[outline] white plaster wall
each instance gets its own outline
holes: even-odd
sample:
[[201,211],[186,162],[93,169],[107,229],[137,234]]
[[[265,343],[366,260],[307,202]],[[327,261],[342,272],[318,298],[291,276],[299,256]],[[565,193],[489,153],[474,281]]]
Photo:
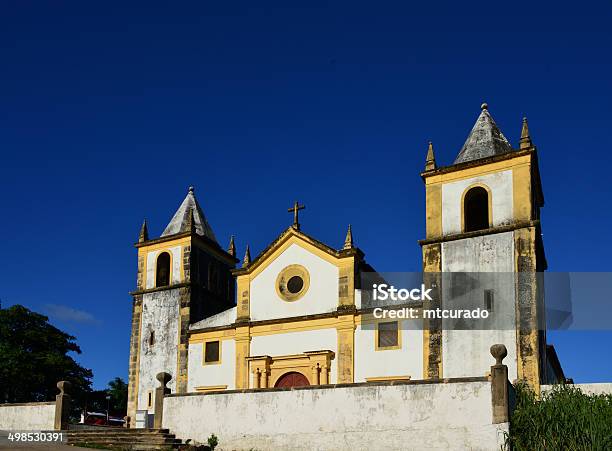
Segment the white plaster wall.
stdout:
[[[486,330],[444,330],[442,343],[443,377],[461,377],[482,376],[488,372],[494,361],[490,354],[490,345],[500,343],[505,344],[509,355],[503,360],[509,370],[509,380],[517,379],[515,293],[513,272],[514,268],[514,245],[513,232],[504,233],[442,243],[442,271],[448,273],[454,272],[479,273],[487,285],[474,290],[470,295],[475,297],[474,302],[484,308],[484,289],[494,289],[494,311],[491,318],[496,318],[496,327]],[[443,280],[443,308],[452,308],[449,282],[452,276],[448,275]]]
[[[335,328],[306,331],[290,332],[282,334],[262,335],[252,336],[250,355],[253,356],[268,355],[273,357],[286,355],[299,354],[308,351],[330,350],[336,353],[336,358],[332,359],[329,379],[330,383],[337,383],[337,332]],[[254,386],[252,379],[250,387]]]
[[161,252],[169,252],[171,255],[171,261],[172,269],[171,280],[172,284],[181,283],[181,272],[182,246],[175,246],[170,248],[149,252],[147,255],[146,286],[147,289],[155,287],[155,277],[157,256],[158,257]]
[[409,376],[413,379],[422,379],[423,371],[423,333],[421,323],[413,320],[402,320],[399,329],[401,336],[401,349],[376,351],[375,332],[375,325],[358,325],[355,334],[355,382],[365,382],[367,377]]
[[442,185],[442,224],[443,234],[461,233],[461,209],[462,196],[465,190],[471,185],[478,183],[484,184],[490,189],[492,198],[492,218],[494,227],[511,222],[513,217],[513,195],[512,174],[512,170],[508,170],[495,173],[479,176]]
[[13,431],[46,430],[54,430],[55,406],[55,402],[46,403],[42,403],[10,404],[0,405],[0,430]]
[[[138,409],[143,410],[147,409],[149,391],[154,391],[159,384],[155,376],[160,372],[170,373],[173,377],[168,386],[173,393],[176,389],[177,358],[179,311],[179,289],[173,289],[143,294],[143,308],[141,324],[140,358],[138,380]],[[148,343],[150,329],[155,331],[155,344],[150,347]],[[151,407],[150,412],[154,411]]]
[[213,315],[198,322],[190,325],[190,329],[195,329],[213,327],[230,325],[236,321],[237,313],[237,307],[233,307],[228,309],[217,314]]
[[189,345],[188,356],[188,392],[196,391],[196,387],[203,386],[210,386],[227,385],[227,389],[235,389],[235,363],[236,359],[235,350],[235,343],[234,339],[222,339],[220,344],[221,346],[221,364],[203,364],[203,343],[194,343]]
[[503,440],[503,431],[508,431],[508,424],[492,425],[491,387],[489,382],[462,382],[406,385],[382,385],[368,384],[338,388],[313,388],[243,393],[203,394],[166,397],[164,404],[163,428],[168,428],[181,439],[203,442],[213,433],[219,438],[219,450],[351,450],[446,450],[451,449],[498,450]]
[[[319,257],[296,244],[292,244],[265,269],[251,281],[250,292],[250,314],[253,321],[306,315],[334,311],[338,305],[338,283],[339,271],[337,267]],[[293,264],[303,265],[308,270],[310,277],[310,287],[303,297],[296,301],[290,302],[285,301],[278,296],[276,289],[276,280],[282,269]]]

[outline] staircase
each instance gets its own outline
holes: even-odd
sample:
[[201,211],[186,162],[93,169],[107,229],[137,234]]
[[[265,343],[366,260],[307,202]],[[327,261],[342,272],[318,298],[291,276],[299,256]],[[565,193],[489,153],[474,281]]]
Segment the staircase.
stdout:
[[138,429],[116,428],[104,428],[102,429],[94,429],[72,430],[64,431],[67,435],[67,444],[72,445],[80,446],[94,445],[108,449],[125,451],[124,450],[134,451],[165,450],[177,449],[181,442],[174,434],[170,434],[168,429]]

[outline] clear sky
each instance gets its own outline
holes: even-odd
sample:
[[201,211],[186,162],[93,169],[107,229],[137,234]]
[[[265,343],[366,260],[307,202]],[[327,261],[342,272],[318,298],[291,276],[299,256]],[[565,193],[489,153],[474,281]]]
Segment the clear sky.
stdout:
[[[4,306],[19,303],[48,314],[55,325],[75,335],[84,352],[77,360],[94,371],[96,387],[102,387],[115,376],[127,376],[131,300],[136,278],[136,241],[143,217],[148,218],[151,236],[159,235],[184,197],[191,183],[222,246],[235,234],[240,256],[248,242],[255,255],[292,222],[287,209],[296,198],[308,206],[300,217],[304,231],[333,246],[341,247],[348,222],[353,224],[354,238],[373,266],[382,271],[420,271],[421,258],[417,240],[424,237],[424,188],[418,173],[423,169],[428,139],[433,140],[439,165],[451,164],[480,111],[482,100],[514,147],[518,144],[522,116],[528,116],[532,138],[538,147],[546,202],[542,220],[547,257],[551,271],[611,271],[610,168],[612,161],[611,3],[539,5],[535,2],[438,2],[275,2],[256,7],[253,2],[123,2],[3,2],[0,17],[0,223],[1,245],[0,297]],[[612,361],[603,358],[612,346],[612,333],[608,331],[550,333],[567,375],[578,381],[612,381]]]

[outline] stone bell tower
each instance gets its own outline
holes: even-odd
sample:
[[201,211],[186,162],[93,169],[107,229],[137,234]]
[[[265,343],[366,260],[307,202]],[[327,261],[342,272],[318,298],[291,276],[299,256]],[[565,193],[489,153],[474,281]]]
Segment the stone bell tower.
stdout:
[[[541,382],[546,356],[546,347],[542,285],[537,274],[547,269],[541,233],[540,210],[544,203],[536,148],[532,143],[526,119],[524,119],[518,148],[513,148],[498,127],[489,112],[487,104],[483,104],[477,121],[452,165],[438,168],[431,142],[427,154],[425,170],[421,175],[426,186],[426,238],[420,242],[423,252],[423,271],[427,274],[437,274],[441,282],[438,300],[442,308],[452,308],[455,296],[468,296],[471,302],[503,319],[498,326],[482,330],[449,330],[439,321],[429,321],[424,330],[424,378],[476,376],[484,375],[487,368],[487,352],[492,343],[504,343],[508,350],[509,377],[523,379],[536,386]],[[471,283],[479,277],[486,282]]]
[[146,221],[142,225],[138,241],[135,246],[138,250],[138,269],[136,290],[132,292],[133,300],[132,326],[130,348],[128,410],[132,427],[146,427],[149,416],[153,413],[154,393],[157,384],[155,377],[160,372],[168,373],[173,377],[168,386],[173,393],[186,392],[188,373],[188,337],[189,325],[233,306],[234,302],[234,282],[230,272],[237,262],[232,238],[228,252],[221,248],[194,194],[194,189],[190,187],[188,194],[159,238],[150,239]]

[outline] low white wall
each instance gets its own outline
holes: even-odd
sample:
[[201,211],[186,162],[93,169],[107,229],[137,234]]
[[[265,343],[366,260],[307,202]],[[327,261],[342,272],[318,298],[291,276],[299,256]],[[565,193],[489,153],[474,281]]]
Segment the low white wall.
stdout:
[[218,437],[220,450],[362,450],[434,450],[449,449],[498,450],[503,440],[503,432],[508,430],[508,424],[492,425],[491,384],[485,380],[464,382],[371,384],[358,384],[324,388],[320,387],[200,394],[174,395],[165,398],[164,405],[163,426],[183,440],[190,439],[205,443],[212,433]]
[[40,403],[6,404],[0,404],[0,430],[12,431],[23,430],[54,430],[55,406],[55,402],[42,402]]
[[[585,394],[589,395],[612,394],[612,383],[591,383],[589,384],[576,384],[572,385],[572,386],[581,390]],[[552,390],[556,385],[542,385],[541,388],[542,392],[548,392]]]

